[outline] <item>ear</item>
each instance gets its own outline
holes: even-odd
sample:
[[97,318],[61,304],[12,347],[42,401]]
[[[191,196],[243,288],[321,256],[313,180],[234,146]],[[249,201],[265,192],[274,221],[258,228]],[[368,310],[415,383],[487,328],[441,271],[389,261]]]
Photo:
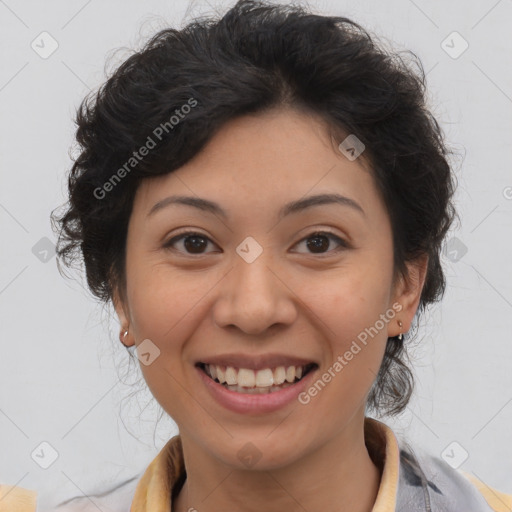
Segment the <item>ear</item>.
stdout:
[[393,327],[388,334],[390,337],[399,335],[400,333],[404,333],[410,330],[412,322],[418,307],[427,273],[428,263],[428,255],[424,254],[415,260],[411,262],[406,263],[408,273],[407,277],[399,276],[397,284],[395,286],[392,303],[399,302],[402,307],[401,311],[396,315],[397,320],[401,320],[403,324],[401,328],[398,326],[397,322],[393,322]]
[[123,343],[127,346],[131,346],[135,344],[133,333],[130,328],[130,318],[127,312],[127,308],[125,300],[121,298],[121,294],[119,292],[116,288],[113,292],[113,296],[112,300],[114,308],[118,317],[121,328],[121,337],[124,332],[128,329],[128,333],[123,339]]

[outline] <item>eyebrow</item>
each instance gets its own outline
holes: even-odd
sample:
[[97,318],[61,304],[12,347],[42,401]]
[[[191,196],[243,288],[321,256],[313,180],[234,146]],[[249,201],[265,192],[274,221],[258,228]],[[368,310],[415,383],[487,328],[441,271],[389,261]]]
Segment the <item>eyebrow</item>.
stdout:
[[[278,216],[280,220],[286,216],[308,209],[315,206],[331,204],[337,204],[349,207],[365,216],[366,215],[363,209],[357,202],[350,198],[339,194],[321,194],[319,195],[310,196],[288,203],[283,206],[279,212]],[[148,218],[157,212],[170,205],[178,204],[190,206],[203,211],[218,215],[226,219],[228,218],[227,212],[218,204],[212,201],[198,197],[186,196],[175,196],[167,197],[157,202],[151,209],[147,215]]]

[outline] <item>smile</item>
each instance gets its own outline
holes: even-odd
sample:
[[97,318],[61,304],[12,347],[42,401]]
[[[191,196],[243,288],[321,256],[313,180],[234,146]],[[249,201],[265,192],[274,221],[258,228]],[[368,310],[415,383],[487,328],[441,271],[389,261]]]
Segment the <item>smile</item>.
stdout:
[[197,366],[211,379],[231,391],[248,394],[261,394],[277,392],[298,382],[317,366],[314,362],[304,365],[278,366],[274,368],[251,369],[249,368],[238,368],[231,366],[212,364],[199,363]]

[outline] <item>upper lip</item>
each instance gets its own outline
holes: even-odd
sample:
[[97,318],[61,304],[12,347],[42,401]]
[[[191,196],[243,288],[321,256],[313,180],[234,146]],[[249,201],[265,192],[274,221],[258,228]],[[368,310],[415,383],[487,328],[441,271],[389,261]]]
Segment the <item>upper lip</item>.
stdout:
[[222,366],[230,366],[236,368],[244,368],[258,370],[268,368],[275,368],[281,366],[306,366],[310,364],[316,364],[314,360],[281,354],[270,354],[258,355],[236,354],[233,353],[206,357],[197,362],[197,365],[201,363]]

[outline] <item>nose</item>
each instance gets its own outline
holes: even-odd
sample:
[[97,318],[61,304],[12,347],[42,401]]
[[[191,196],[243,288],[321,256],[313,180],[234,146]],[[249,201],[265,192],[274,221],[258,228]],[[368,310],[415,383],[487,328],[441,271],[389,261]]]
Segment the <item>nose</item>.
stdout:
[[284,272],[271,263],[270,259],[264,256],[265,251],[254,261],[249,263],[240,258],[232,269],[220,282],[218,290],[219,294],[214,306],[214,321],[220,328],[236,327],[245,333],[252,335],[258,335],[278,326],[291,325],[297,317],[296,296],[286,282],[286,276]]

